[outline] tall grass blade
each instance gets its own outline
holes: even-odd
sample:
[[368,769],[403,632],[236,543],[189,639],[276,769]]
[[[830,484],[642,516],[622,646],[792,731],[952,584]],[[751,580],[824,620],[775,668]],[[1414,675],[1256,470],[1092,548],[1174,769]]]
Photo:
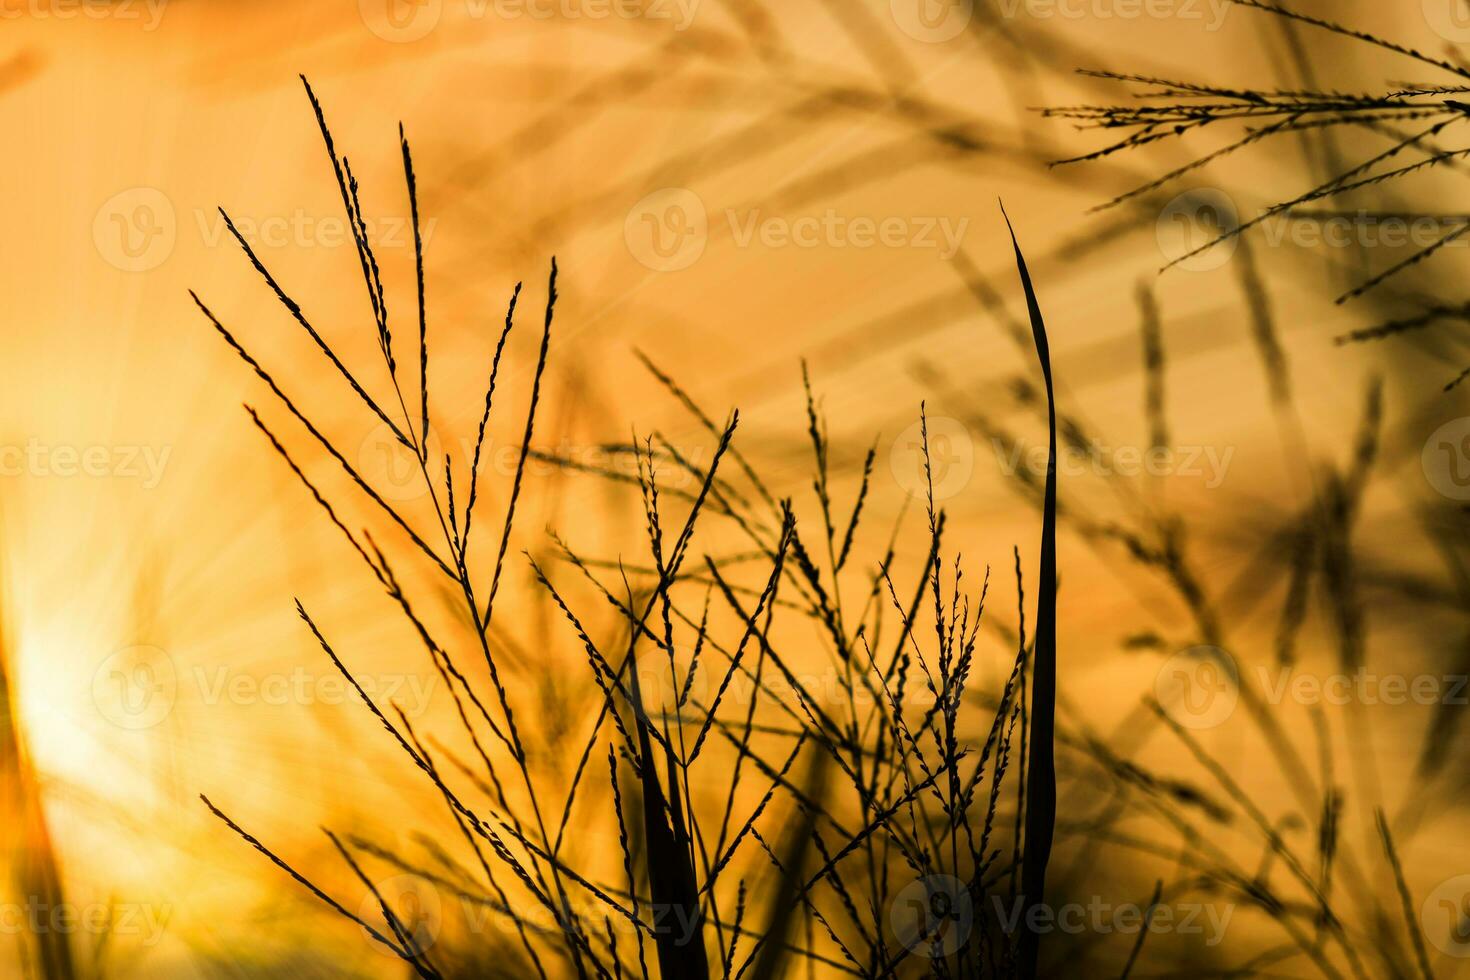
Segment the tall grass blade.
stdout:
[[[1056,799],[1054,744],[1056,701],[1056,488],[1057,429],[1054,391],[1046,329],[1026,263],[1012,227],[1006,216],[1046,389],[1049,427],[1049,455],[1044,500],[1034,650],[1031,712],[1026,787],[1028,805],[1025,813],[1022,876],[1023,897],[1028,908],[1041,906],[1044,901],[1045,877],[1054,834]],[[1022,977],[1036,977],[1040,935],[1029,929],[1022,931],[1019,953]]]
[[[677,803],[671,807],[666,804],[648,734],[650,724],[644,712],[637,670],[630,673],[638,731],[647,874],[652,907],[665,912],[662,928],[656,924],[654,934],[661,977],[694,980],[709,980],[708,961],[704,947],[698,890],[685,827]],[[676,764],[666,745],[670,792],[677,797],[678,787],[674,775]]]

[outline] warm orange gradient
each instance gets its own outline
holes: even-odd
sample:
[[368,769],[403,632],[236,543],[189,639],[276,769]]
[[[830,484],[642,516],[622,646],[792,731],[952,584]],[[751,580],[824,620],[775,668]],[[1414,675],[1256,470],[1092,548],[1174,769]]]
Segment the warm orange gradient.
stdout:
[[[1385,452],[1355,542],[1382,572],[1452,590],[1420,515],[1446,503],[1420,472],[1420,448],[1439,424],[1465,414],[1464,394],[1443,395],[1443,354],[1465,344],[1334,347],[1333,336],[1377,320],[1372,309],[1332,306],[1350,255],[1252,240],[1291,366],[1303,441],[1272,417],[1238,275],[1241,261],[1155,277],[1170,230],[1154,202],[1092,216],[1087,209],[1190,159],[1176,147],[1070,169],[1045,164],[1102,143],[1028,110],[1102,97],[1074,66],[1274,85],[1285,42],[1251,10],[1231,9],[1224,21],[1139,17],[1025,13],[936,42],[913,37],[887,0],[865,0],[851,21],[822,3],[668,2],[665,16],[588,16],[584,5],[433,2],[68,4],[60,0],[0,1],[0,133],[4,133],[0,499],[10,691],[70,903],[130,918],[75,934],[72,953],[107,977],[408,975],[222,827],[197,801],[201,792],[355,905],[363,894],[318,827],[406,845],[418,829],[451,843],[442,808],[333,674],[292,607],[299,597],[358,669],[433,733],[453,710],[402,623],[239,406],[247,401],[287,432],[309,475],[332,486],[349,522],[401,546],[206,324],[188,295],[192,288],[411,515],[428,515],[386,444],[252,270],[214,209],[225,207],[287,290],[373,385],[385,383],[343,211],[298,74],[308,75],[363,188],[393,313],[410,330],[414,264],[395,128],[412,141],[425,227],[436,439],[459,467],[478,417],[484,374],[511,288],[524,279],[529,325],[539,316],[551,256],[561,264],[560,299],[539,447],[594,461],[598,444],[659,431],[707,464],[712,442],[638,362],[642,350],[717,415],[740,408],[740,444],[782,493],[811,496],[801,359],[829,417],[844,501],[853,495],[863,454],[876,438],[878,461],[865,547],[878,554],[918,481],[905,436],[920,412],[948,421],[957,474],[943,503],[976,586],[989,565],[994,586],[980,687],[1004,677],[1015,618],[1011,547],[1035,564],[1036,508],[1008,480],[980,416],[1035,445],[1045,428],[1012,384],[1035,364],[1005,325],[1023,312],[998,202],[1002,197],[1031,260],[1048,321],[1062,407],[1115,447],[1147,447],[1136,287],[1148,283],[1163,314],[1172,441],[1200,449],[1201,472],[1130,480],[1148,506],[1167,504],[1196,524],[1189,538],[1242,662],[1270,661],[1274,622],[1254,600],[1285,587],[1253,563],[1273,522],[1300,507],[1323,462],[1349,458],[1368,376],[1385,377]],[[1063,533],[1060,644],[1061,693],[1074,728],[1124,743],[1169,654],[1195,640],[1175,593],[1113,548]],[[1371,802],[1415,819],[1399,850],[1420,897],[1465,867],[1463,761],[1432,787],[1414,781],[1428,713],[1414,704],[1324,715],[1354,845],[1376,856]],[[575,688],[586,662],[564,624],[539,609],[521,550],[547,555],[546,525],[598,558],[644,557],[635,499],[597,479],[537,469],[530,476],[503,607],[526,664],[552,688]],[[1369,662],[1385,672],[1439,674],[1465,623],[1443,606],[1399,606],[1382,590],[1368,596]],[[1228,189],[1245,215],[1308,183],[1306,164],[1278,149],[1204,172],[1197,185]],[[1287,808],[1291,781],[1268,762],[1258,734],[1240,718],[1198,734],[1256,799]],[[492,446],[516,446],[538,339],[530,327],[512,339]],[[1303,35],[1335,86],[1413,71],[1349,45]],[[1433,49],[1444,44],[1414,5],[1346,4],[1356,24]],[[1140,505],[1103,476],[1064,474],[1062,501],[1106,521]],[[1155,874],[1127,852],[1103,854],[1087,877],[1101,893],[1146,896]],[[1131,752],[1155,767],[1189,772],[1189,754],[1154,728]],[[1280,722],[1316,774],[1313,711],[1287,703]],[[1330,674],[1336,653],[1324,627],[1302,636],[1302,668]],[[1220,840],[1248,868],[1262,860],[1243,820]],[[20,976],[22,938],[0,933],[0,976]],[[436,617],[449,621],[426,567],[405,563]],[[925,541],[899,541],[899,564],[911,580]],[[671,244],[704,212],[699,254]],[[965,282],[972,269],[1000,296],[1004,316]],[[1063,812],[1092,812],[1083,788],[1063,789]],[[1453,255],[1424,274],[1423,289],[1454,275]],[[1414,187],[1432,200],[1447,179],[1433,174]],[[1128,648],[1144,632],[1161,637],[1160,651]],[[1022,60],[1006,34],[1038,46]],[[1436,955],[1438,977],[1464,961]],[[1306,827],[1283,830],[1310,852]],[[1269,933],[1259,914],[1239,934]]]

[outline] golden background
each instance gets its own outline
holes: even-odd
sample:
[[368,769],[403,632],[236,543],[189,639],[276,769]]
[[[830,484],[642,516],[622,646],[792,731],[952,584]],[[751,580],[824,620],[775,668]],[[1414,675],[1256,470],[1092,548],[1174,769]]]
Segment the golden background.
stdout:
[[[319,825],[402,843],[418,828],[449,838],[453,825],[358,703],[320,681],[332,671],[292,608],[300,597],[361,674],[411,688],[430,676],[361,568],[239,406],[259,406],[321,481],[335,476],[198,312],[191,288],[365,467],[392,467],[381,440],[224,232],[216,207],[228,210],[280,281],[372,385],[376,340],[337,192],[298,73],[310,79],[376,222],[390,312],[410,331],[414,265],[395,127],[412,141],[425,226],[433,412],[440,446],[458,460],[479,412],[484,373],[513,284],[524,279],[523,326],[510,343],[498,445],[516,445],[551,256],[559,261],[561,294],[536,445],[570,454],[657,431],[708,460],[712,442],[637,360],[642,350],[718,417],[740,408],[739,444],[784,493],[810,496],[801,359],[829,417],[842,499],[851,499],[864,451],[878,447],[867,545],[880,551],[915,482],[902,441],[925,401],[930,419],[953,419],[958,489],[943,502],[972,577],[993,569],[988,617],[1014,629],[1013,545],[1033,568],[1039,518],[1003,472],[980,416],[1036,444],[1045,428],[1012,382],[1037,379],[1033,354],[1006,331],[1024,309],[999,202],[1014,222],[1045,308],[1062,406],[1116,446],[1146,446],[1138,285],[1153,289],[1162,314],[1172,440],[1231,454],[1222,480],[1063,478],[1062,505],[1117,519],[1163,499],[1191,525],[1191,546],[1242,663],[1268,659],[1282,580],[1259,555],[1322,467],[1349,459],[1368,377],[1385,379],[1385,446],[1357,528],[1371,665],[1407,673],[1456,670],[1466,612],[1424,516],[1451,505],[1423,477],[1419,451],[1436,427],[1465,413],[1464,391],[1440,392],[1466,359],[1452,332],[1339,348],[1335,336],[1385,319],[1384,306],[1331,304],[1361,255],[1249,238],[1289,362],[1303,441],[1283,435],[1270,409],[1236,257],[1211,269],[1159,272],[1172,231],[1158,216],[1182,186],[1094,216],[1088,209],[1210,149],[1177,143],[1068,168],[1046,165],[1105,142],[1034,109],[1128,96],[1071,72],[1079,66],[1276,88],[1299,71],[1280,23],[1256,10],[1193,5],[1203,16],[1119,16],[1126,4],[978,4],[957,37],[923,40],[901,2],[673,3],[636,17],[592,16],[568,0],[543,19],[510,5],[433,2],[71,4],[5,0],[0,28],[0,128],[6,149],[0,223],[0,443],[107,450],[107,473],[68,475],[53,455],[0,479],[11,693],[71,902],[148,908],[164,927],[78,937],[75,952],[106,976],[407,975],[213,819],[196,798],[203,792],[274,849],[339,887],[353,909],[363,890],[339,867]],[[1067,717],[1120,740],[1169,652],[1199,641],[1169,587],[1112,548],[1063,533],[1059,671]],[[1400,852],[1417,895],[1465,871],[1463,753],[1430,785],[1414,775],[1429,713],[1414,705],[1327,715],[1353,840],[1374,860],[1373,800],[1402,822]],[[532,469],[502,604],[530,658],[569,688],[586,663],[563,625],[537,610],[521,549],[547,553],[546,525],[601,558],[639,552],[637,510],[599,479]],[[741,223],[828,215],[964,230],[954,257],[926,245],[740,242]],[[1247,215],[1311,184],[1313,147],[1285,141],[1202,170],[1185,185],[1224,189]],[[111,708],[119,652],[162,650],[176,683],[164,718],[132,727]],[[1305,30],[1297,35],[1324,87],[1373,88],[1421,67]],[[1289,781],[1268,763],[1257,734],[1238,718],[1200,737],[1274,815],[1288,808]],[[661,269],[643,237],[672,194],[705,210],[704,250],[683,268]],[[1446,46],[1416,3],[1310,5],[1425,50]],[[1081,877],[1099,892],[1145,898],[1153,875],[1106,849]],[[1450,252],[1413,273],[1415,289],[1453,291],[1460,261]],[[1012,659],[1001,634],[987,631],[977,683],[995,685]],[[1134,751],[1154,767],[1188,766],[1178,745],[1155,730]],[[1303,664],[1333,670],[1331,631],[1317,623],[1302,636]],[[1395,192],[1442,209],[1453,175],[1430,174]],[[1316,771],[1310,713],[1288,704],[1280,718]],[[1221,842],[1249,866],[1262,857],[1240,821]],[[448,707],[431,683],[417,718],[431,732]],[[4,975],[20,975],[22,940],[0,935]],[[1269,925],[1239,921],[1240,961]],[[1434,598],[1413,600],[1384,582],[1412,580]],[[1163,651],[1130,649],[1129,636],[1160,635]],[[980,278],[1005,304],[1000,316],[975,293]],[[923,539],[898,548],[912,578]],[[303,685],[276,699],[259,693],[284,678]],[[1071,786],[1061,804],[1085,808],[1086,786]],[[1438,976],[1464,961],[1439,955]]]

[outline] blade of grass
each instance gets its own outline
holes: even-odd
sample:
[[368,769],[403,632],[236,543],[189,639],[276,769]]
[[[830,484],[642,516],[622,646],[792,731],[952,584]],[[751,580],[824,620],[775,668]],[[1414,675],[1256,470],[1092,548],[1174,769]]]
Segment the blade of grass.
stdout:
[[[1057,431],[1055,401],[1047,335],[1044,321],[1025,260],[1009,220],[1006,216],[1047,393],[1049,428],[1049,452],[1044,503],[1032,680],[1032,700],[1026,786],[1028,804],[1025,816],[1022,886],[1025,903],[1032,908],[1043,905],[1046,873],[1054,834],[1056,799],[1054,744],[1056,701],[1056,492]],[[1023,977],[1036,977],[1040,935],[1026,929],[1020,940],[1020,964]]]

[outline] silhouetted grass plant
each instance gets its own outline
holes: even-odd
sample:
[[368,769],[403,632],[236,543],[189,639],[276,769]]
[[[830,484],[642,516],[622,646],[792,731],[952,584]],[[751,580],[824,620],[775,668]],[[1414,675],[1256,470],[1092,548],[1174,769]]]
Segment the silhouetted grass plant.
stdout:
[[[1166,269],[1228,241],[1240,239],[1245,298],[1284,450],[1297,460],[1310,457],[1269,300],[1244,234],[1271,220],[1435,220],[1443,234],[1376,272],[1370,271],[1336,297],[1339,305],[1382,292],[1470,231],[1463,214],[1436,201],[1426,214],[1395,206],[1354,211],[1313,206],[1362,193],[1391,193],[1413,177],[1438,169],[1464,174],[1467,149],[1443,142],[1470,113],[1470,65],[1448,45],[1443,58],[1371,33],[1260,0],[1233,0],[1283,20],[1404,59],[1440,74],[1443,80],[1386,83],[1373,93],[1306,88],[1282,90],[1087,70],[1088,77],[1136,87],[1133,103],[1070,106],[1045,110],[1045,115],[1122,136],[1102,148],[1057,162],[1075,164],[1107,158],[1151,144],[1234,130],[1222,146],[1097,206],[1102,210],[1149,195],[1258,143],[1288,135],[1360,134],[1373,145],[1354,165],[1335,164],[1303,191],[1280,195],[1257,215],[1222,228],[1208,242],[1176,258]],[[1424,727],[1410,787],[1392,820],[1387,816],[1370,714],[1357,699],[1343,712],[1356,794],[1344,790],[1325,716],[1319,708],[1311,713],[1319,763],[1313,766],[1244,680],[1239,692],[1297,802],[1284,816],[1272,816],[1191,736],[1160,711],[1202,767],[1257,829],[1273,858],[1251,883],[1257,899],[1323,975],[1434,976],[1412,886],[1398,857],[1398,844],[1425,823],[1436,779],[1451,769],[1451,741],[1464,709],[1441,698]],[[1246,576],[1210,597],[1197,573],[1177,580],[1178,592],[1198,623],[1198,641],[1220,644],[1226,625],[1280,587],[1274,642],[1275,662],[1284,669],[1298,664],[1302,637],[1315,613],[1341,672],[1350,675],[1368,666],[1368,592],[1376,589],[1389,598],[1438,606],[1441,587],[1403,582],[1389,563],[1353,544],[1363,522],[1366,490],[1382,457],[1403,451],[1385,443],[1382,382],[1369,378],[1356,431],[1343,460],[1317,465],[1299,481],[1299,503],[1258,520],[1260,549]],[[1409,311],[1376,325],[1339,333],[1338,344],[1374,341],[1464,323],[1468,309],[1440,283],[1426,289],[1407,286],[1390,299]],[[1424,520],[1426,535],[1458,577],[1464,513],[1463,508]],[[1141,562],[1186,570],[1191,563],[1181,548],[1172,561],[1133,534],[1094,520],[1091,534],[1119,539]],[[1145,352],[1150,388],[1163,384],[1161,348],[1145,302]],[[1349,846],[1343,826],[1363,825],[1370,810],[1382,854]],[[1280,829],[1306,819],[1314,833],[1316,855],[1297,854]],[[1306,901],[1294,902],[1268,876],[1284,867]],[[1449,378],[1448,391],[1470,376],[1468,368]],[[1463,655],[1454,653],[1454,676],[1463,676]]]
[[[1426,975],[1423,933],[1415,900],[1394,844],[1419,824],[1427,799],[1411,792],[1392,822],[1385,817],[1366,708],[1354,702],[1344,712],[1356,790],[1346,789],[1323,707],[1308,710],[1309,740],[1295,736],[1287,708],[1271,702],[1246,668],[1268,660],[1285,670],[1303,664],[1304,633],[1320,629],[1329,657],[1346,676],[1368,665],[1367,590],[1393,585],[1392,573],[1354,541],[1363,520],[1364,500],[1382,453],[1383,403],[1380,381],[1372,376],[1364,387],[1356,433],[1338,459],[1316,459],[1306,437],[1270,296],[1247,247],[1237,268],[1260,370],[1288,461],[1305,468],[1295,500],[1260,511],[1244,524],[1230,515],[1217,522],[1167,499],[1155,481],[1102,475],[1093,494],[1078,484],[1058,512],[1059,524],[1122,576],[1134,571],[1165,586],[1185,624],[1160,609],[1156,628],[1135,624],[1119,640],[1127,651],[1171,653],[1202,644],[1231,651],[1242,667],[1232,687],[1265,751],[1260,758],[1221,759],[1150,694],[1108,732],[1095,731],[1088,703],[1060,702],[1055,743],[1065,758],[1057,822],[1058,839],[1075,843],[1048,880],[1051,893],[1083,888],[1085,872],[1111,850],[1169,872],[1159,885],[1169,902],[1196,894],[1239,904],[1285,935],[1283,946],[1266,948],[1241,938],[1234,966],[1180,959],[1178,969],[1249,976],[1305,958],[1314,973],[1334,977]],[[1165,413],[1170,369],[1162,312],[1147,285],[1139,293],[1144,428],[1152,445],[1167,445],[1176,428]],[[996,420],[994,399],[969,395],[932,367],[921,378],[953,405],[970,405],[960,418],[1007,454],[1020,446],[1019,436]],[[1424,787],[1449,764],[1448,748],[1434,736],[1453,729],[1457,707],[1442,703],[1433,708],[1414,779]],[[1119,444],[1065,401],[1056,411],[1056,430],[1074,451]],[[1238,572],[1224,581],[1210,570],[1202,548],[1218,533],[1244,538],[1252,548]],[[1166,775],[1138,755],[1145,742],[1162,729],[1189,754],[1185,776]],[[1023,375],[1010,385],[1018,409],[1046,418],[1052,403]],[[1042,480],[1024,467],[1015,472],[1015,490],[1041,511],[1048,497]],[[1281,775],[1285,799],[1261,799],[1251,786],[1267,765]],[[1356,814],[1369,814],[1383,853],[1355,846]],[[1265,657],[1251,655],[1245,623],[1266,619]],[[1241,854],[1251,846],[1266,856],[1253,867]],[[1291,829],[1309,830],[1306,841],[1293,840]]]
[[[1375,291],[1461,240],[1470,230],[1462,210],[1446,209],[1423,214],[1376,210],[1372,212],[1310,207],[1442,168],[1463,172],[1470,147],[1446,146],[1439,141],[1470,115],[1470,65],[1455,57],[1441,58],[1385,38],[1262,0],[1230,0],[1237,6],[1254,9],[1396,55],[1445,76],[1445,82],[1390,82],[1369,93],[1305,89],[1283,90],[1190,81],[1105,70],[1079,69],[1084,76],[1134,86],[1129,103],[1076,105],[1044,109],[1043,116],[1071,121],[1081,129],[1122,135],[1101,148],[1054,162],[1058,166],[1097,161],[1157,143],[1228,131],[1231,136],[1211,151],[1098,205],[1094,210],[1104,210],[1151,195],[1251,146],[1286,137],[1341,130],[1367,134],[1378,148],[1358,162],[1299,192],[1283,195],[1252,218],[1227,223],[1213,237],[1173,258],[1164,268],[1172,268],[1276,218],[1287,220],[1433,219],[1444,231],[1434,242],[1415,246],[1411,254],[1360,280],[1336,298],[1343,305]],[[1470,318],[1470,303],[1437,299],[1417,302],[1411,315],[1340,334],[1338,343],[1373,341]],[[1469,367],[1447,382],[1446,391],[1470,376]]]
[[[1020,631],[1007,678],[987,714],[968,695],[990,575],[972,598],[960,556],[946,546],[944,513],[935,506],[926,419],[922,412],[927,558],[916,583],[899,585],[894,540],[876,564],[862,557],[858,533],[877,451],[868,451],[856,497],[845,507],[835,498],[827,424],[809,379],[803,374],[817,516],[803,520],[793,499],[778,499],[737,445],[738,412],[718,423],[683,385],[643,358],[653,374],[716,444],[708,466],[699,466],[658,433],[629,440],[635,477],[532,450],[553,331],[558,269],[553,260],[525,423],[487,578],[472,572],[471,532],[488,522],[479,463],[522,287],[513,292],[491,363],[471,464],[462,475],[429,454],[430,347],[422,243],[416,235],[417,345],[406,368],[351,167],[337,152],[320,103],[306,86],[351,226],[391,395],[378,401],[237,232],[250,262],[359,404],[416,459],[436,526],[424,531],[386,499],[197,295],[201,312],[315,444],[458,596],[463,636],[435,638],[389,554],[366,529],[355,533],[260,410],[247,405],[249,416],[413,629],[451,698],[458,739],[473,750],[469,757],[419,733],[398,706],[376,704],[301,599],[296,610],[323,652],[450,814],[462,848],[421,836],[423,859],[357,836],[327,835],[379,914],[355,912],[206,797],[205,805],[241,838],[421,976],[777,977],[795,964],[863,977],[1037,974],[1036,940],[1002,934],[971,919],[991,896],[1041,904],[1056,809],[1052,751],[1055,680],[1055,466],[1048,477],[1035,645]],[[558,615],[585,657],[597,707],[555,722],[577,736],[548,760],[522,722],[524,693],[555,667],[549,648],[515,666],[492,630],[529,458],[586,469],[637,488],[648,551],[643,564],[585,556],[553,532],[558,565],[603,602],[581,610],[555,568],[526,555],[540,592],[516,598]],[[431,945],[375,883],[369,862],[414,875],[508,919],[515,938],[487,965],[484,934]],[[580,855],[569,829],[610,820],[621,852]],[[1049,393],[1046,329],[1018,245],[1016,255]],[[695,534],[712,521],[745,543],[723,557],[698,551]],[[807,686],[799,670],[821,655],[837,681],[835,702]],[[407,139],[400,140],[411,213],[418,217],[417,185]],[[612,609],[622,635],[595,640],[601,604]],[[787,622],[810,624],[821,641],[794,643]],[[692,475],[694,490],[670,490],[666,467]],[[1011,766],[1023,766],[1025,791],[1004,789]],[[1014,795],[1015,833],[999,819],[1005,796]],[[900,929],[890,915],[896,904],[916,922]],[[576,809],[596,792],[611,810]],[[665,670],[668,696],[644,688]],[[548,913],[556,929],[541,928],[532,910]]]

